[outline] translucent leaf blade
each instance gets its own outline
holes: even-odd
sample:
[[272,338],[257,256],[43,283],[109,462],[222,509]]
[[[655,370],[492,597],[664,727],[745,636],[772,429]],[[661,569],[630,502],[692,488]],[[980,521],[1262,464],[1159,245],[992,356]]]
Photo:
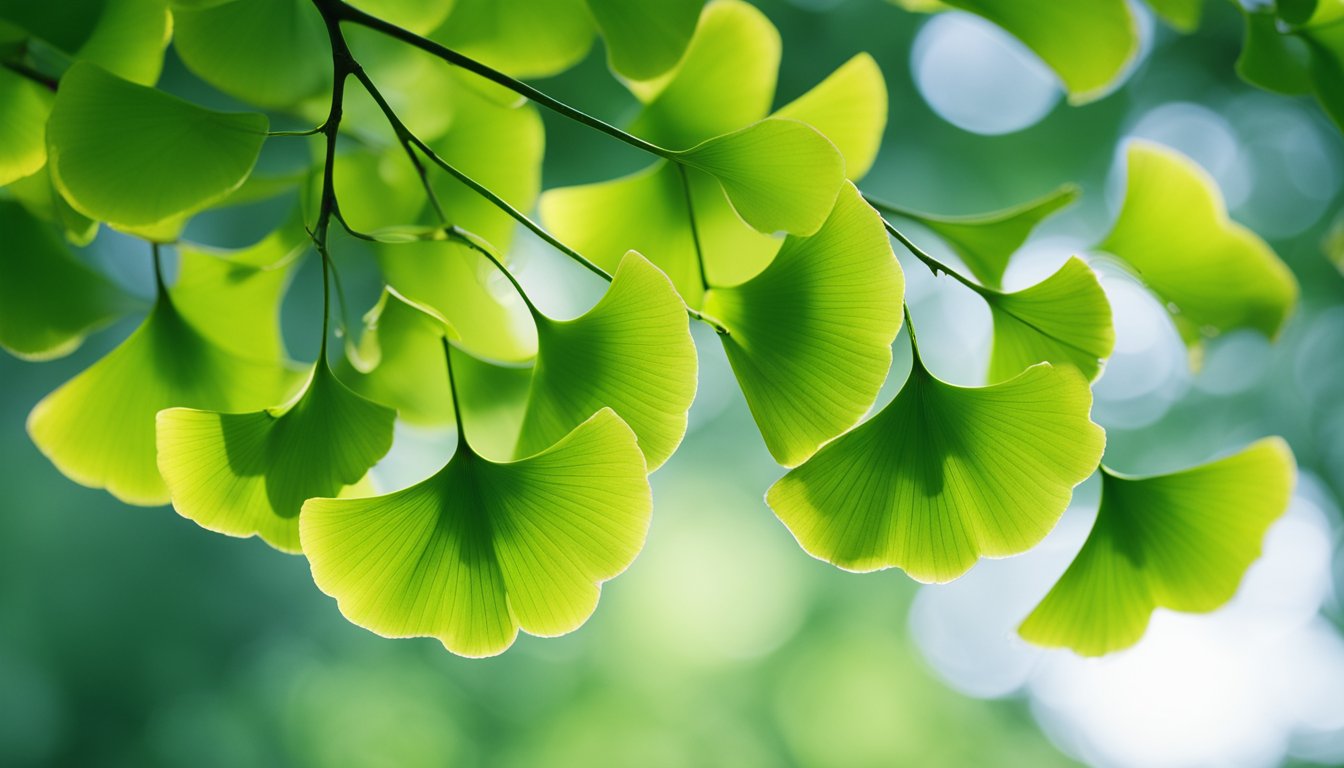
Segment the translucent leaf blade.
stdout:
[[813,237],[789,237],[767,269],[741,286],[713,289],[706,299],[705,310],[728,328],[729,334],[719,337],[771,455],[784,466],[794,466],[813,454],[821,444],[852,426],[872,405],[892,363],[890,347],[901,326],[904,280],[879,216],[865,204],[854,187],[846,183],[827,222]]
[[583,0],[456,0],[451,16],[432,36],[436,41],[514,77],[523,78],[546,77],[560,73],[581,61],[591,48],[594,37],[593,21]]
[[635,80],[648,80],[662,74],[677,64],[690,41],[700,15],[703,0],[659,0],[655,2],[633,3],[622,0],[587,0],[587,5],[607,45],[609,66],[619,75]]
[[336,598],[344,615],[358,625],[388,637],[434,636],[455,654],[478,657],[506,651],[520,630],[549,637],[577,629],[596,608],[601,583],[625,570],[642,546],[649,523],[651,500],[644,462],[633,433],[608,409],[592,417],[547,450],[517,462],[498,464],[463,450],[434,477],[409,489],[385,496],[354,500],[310,500],[300,518],[302,541],[319,588]]
[[1265,532],[1287,507],[1295,476],[1293,456],[1282,439],[1265,439],[1230,457],[1174,474],[1135,478],[1104,472],[1102,503],[1092,532],[1071,566],[1018,630],[1022,637],[1038,645],[1070,648],[1085,656],[1098,656],[1128,647],[1140,640],[1155,609],[1162,607],[1188,612],[1210,612],[1231,599],[1249,565],[1259,557]]
[[40,86],[0,67],[0,187],[39,171],[46,163],[45,129],[52,102],[52,96]]
[[1039,362],[1074,365],[1090,382],[1101,372],[1101,361],[1110,356],[1116,342],[1110,305],[1093,271],[1080,259],[1072,257],[1057,272],[1038,284],[1014,293],[986,292],[985,297],[990,307],[994,328],[989,377],[990,383],[1007,380]]
[[857,181],[867,174],[877,155],[887,120],[887,93],[885,81],[877,64],[869,54],[861,53],[852,58],[815,87],[774,113],[775,117],[797,120],[811,125],[828,138],[840,151],[844,159],[847,179]]

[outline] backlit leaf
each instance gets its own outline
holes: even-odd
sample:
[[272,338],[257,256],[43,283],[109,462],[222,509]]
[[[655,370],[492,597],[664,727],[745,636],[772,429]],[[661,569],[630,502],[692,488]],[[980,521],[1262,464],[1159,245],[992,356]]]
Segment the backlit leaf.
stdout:
[[465,443],[445,467],[425,482],[386,496],[344,500],[315,499],[305,503],[300,522],[302,543],[318,587],[338,600],[342,613],[356,624],[387,637],[435,636],[453,653],[476,657],[498,654],[510,647],[519,629],[540,636],[562,635],[579,627],[596,607],[601,583],[625,570],[643,545],[652,509],[644,461],[633,432],[611,411],[604,409],[541,453],[511,463],[495,463],[479,457]]
[[1004,557],[1024,552],[1039,543],[1052,529],[1067,506],[1074,487],[1094,471],[1104,448],[1104,432],[1088,419],[1092,397],[1085,379],[1072,367],[1035,366],[1011,380],[984,388],[964,388],[947,384],[930,375],[917,356],[909,378],[895,400],[874,417],[824,447],[806,463],[789,472],[768,491],[767,502],[809,554],[847,570],[865,572],[896,566],[921,582],[946,582],[961,576],[982,557]]
[[368,469],[390,449],[395,412],[360,397],[338,381],[323,360],[316,363],[303,394],[286,406],[245,413],[224,413],[186,408],[169,408],[157,414],[158,465],[178,513],[210,530],[241,538],[256,535],[275,548],[288,552],[300,552],[299,513],[304,502],[314,497],[334,497],[363,478]]
[[1148,4],[1165,20],[1179,31],[1187,33],[1194,31],[1199,25],[1203,8],[1204,0],[1147,0]]
[[994,337],[988,378],[991,383],[1014,377],[1032,365],[1041,362],[1074,365],[1091,381],[1101,372],[1101,361],[1111,354],[1115,341],[1110,304],[1093,271],[1080,259],[1072,257],[1056,272],[1042,282],[1020,291],[1009,293],[987,291],[983,294],[990,308],[994,326]]
[[251,113],[227,114],[203,109],[157,90],[129,83],[87,63],[75,64],[63,78],[48,125],[48,151],[53,181],[75,209],[92,218],[129,227],[148,225],[198,210],[224,197],[243,183],[256,161],[269,124],[263,115]]
[[877,155],[886,123],[888,110],[886,85],[880,69],[870,55],[863,53],[852,58],[815,87],[774,113],[775,117],[797,120],[811,125],[823,134],[839,149],[845,160],[846,177],[856,182],[868,173]]
[[543,450],[605,406],[613,410],[634,430],[651,472],[673,454],[686,431],[687,414],[696,391],[697,359],[684,305],[668,278],[640,255],[632,252],[622,261],[606,294],[588,313],[567,322],[538,317],[539,349],[517,453],[522,457]]
[[788,237],[773,262],[759,275],[739,286],[711,290],[704,309],[728,328],[729,334],[719,337],[771,455],[784,466],[794,466],[811,456],[822,444],[852,426],[872,405],[891,365],[891,345],[901,325],[904,280],[881,221],[852,185],[846,183],[827,222],[812,237]]
[[46,162],[45,129],[52,102],[51,94],[41,86],[5,69],[0,67],[0,187],[37,172]]
[[587,4],[607,45],[609,64],[616,73],[634,80],[648,80],[665,72],[678,63],[696,28],[703,0],[647,0],[640,2],[625,0],[587,0]]
[[1296,472],[1291,451],[1280,438],[1261,440],[1233,456],[1176,473],[1147,477],[1131,477],[1104,470],[1101,506],[1092,531],[1073,563],[1019,629],[1021,636],[1038,645],[1070,648],[1085,656],[1097,656],[1131,646],[1143,636],[1155,608],[1201,613],[1212,611],[1232,599],[1248,567],[1259,555],[1266,530],[1287,508]]
[[1243,8],[1245,31],[1242,49],[1236,63],[1236,70],[1242,78],[1253,85],[1280,93],[1295,94],[1310,93],[1312,86],[1310,72],[1310,48],[1301,38],[1280,33],[1277,26],[1277,17],[1272,9],[1255,10]]
[[578,63],[590,50],[594,36],[593,21],[583,0],[457,0],[447,21],[431,36],[437,41],[474,59],[519,78],[544,77],[557,74]]
[[1295,277],[1264,241],[1251,230],[1229,219],[1220,193],[1213,179],[1191,160],[1161,145],[1134,141],[1127,152],[1128,176],[1124,205],[1110,233],[1098,247],[1129,264],[1148,287],[1166,303],[1182,336],[1191,347],[1204,337],[1239,328],[1251,328],[1273,339],[1281,328],[1299,295]]

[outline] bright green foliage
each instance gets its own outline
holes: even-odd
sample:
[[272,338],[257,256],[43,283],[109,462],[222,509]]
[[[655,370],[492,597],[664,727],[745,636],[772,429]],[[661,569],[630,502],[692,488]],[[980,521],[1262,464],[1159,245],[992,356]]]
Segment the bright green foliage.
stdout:
[[1278,334],[1298,296],[1298,287],[1294,276],[1261,238],[1245,227],[1230,220],[1215,182],[1195,162],[1161,145],[1135,141],[1128,149],[1128,178],[1124,205],[1111,231],[1098,248],[1121,258],[1168,307],[1183,339],[1194,348],[1202,338],[1239,328],[1251,328],[1271,338]]
[[4,238],[4,247],[0,249],[0,348],[25,359],[47,360],[67,355],[79,346],[87,334],[112,321],[130,308],[132,302],[111,282],[73,257],[53,229],[34,218],[16,202],[0,199],[0,229]]
[[1193,32],[1199,25],[1205,0],[1147,0],[1148,4],[1164,19],[1175,28],[1182,32]]
[[1104,432],[1088,419],[1092,398],[1086,381],[1073,367],[1034,366],[1012,380],[984,388],[961,388],[933,378],[917,356],[909,378],[895,400],[870,420],[821,449],[812,459],[787,474],[768,491],[767,502],[809,554],[848,570],[863,572],[896,566],[921,582],[946,582],[963,575],[981,557],[1005,557],[1029,550],[1050,532],[1068,504],[1073,488],[1094,471],[1104,448]]
[[569,68],[584,58],[593,43],[593,22],[583,0],[456,0],[452,13],[447,20],[431,37],[449,47],[512,76],[526,78],[554,75]]
[[102,488],[128,504],[155,505],[166,503],[170,497],[157,468],[155,449],[155,415],[162,409],[181,406],[223,411],[255,410],[284,400],[294,382],[293,372],[279,365],[241,358],[211,343],[181,317],[170,299],[162,295],[140,327],[116,349],[39,402],[28,418],[28,431],[36,446],[69,478],[87,487]]
[[323,360],[314,365],[305,391],[287,406],[246,413],[229,413],[181,408],[162,410],[157,417],[158,466],[178,513],[210,530],[240,537],[256,536],[285,552],[299,552],[299,512],[306,499],[335,496],[359,482],[369,468],[390,449],[395,412],[360,397],[338,381]]
[[[781,239],[769,235],[777,230],[797,232],[797,224],[775,228],[775,221],[743,223],[751,208],[734,210],[720,183],[696,167],[685,168],[685,181],[677,167],[663,163],[614,181],[546,191],[541,200],[542,219],[554,233],[604,268],[613,270],[628,250],[637,250],[666,272],[691,307],[700,306],[705,285],[736,285],[760,272],[780,247]],[[761,12],[740,0],[715,0],[706,6],[692,41],[679,65],[655,81],[627,84],[645,105],[630,130],[662,146],[681,150],[742,129],[765,117],[773,99],[780,54],[779,34]],[[871,58],[861,54],[775,115],[805,122],[822,131],[842,153],[846,175],[856,180],[870,167],[886,121],[885,85]],[[804,194],[821,199],[820,177]],[[819,144],[802,138],[810,153],[820,159]],[[789,181],[802,190],[810,180],[800,177]],[[816,208],[818,225],[830,208]],[[693,211],[696,238],[689,225]],[[834,174],[828,159],[824,173]]]
[[222,92],[260,106],[277,108],[294,106],[330,87],[331,73],[331,52],[322,20],[309,0],[233,0],[226,3],[198,10],[175,9],[173,45],[184,63],[191,71]]
[[1288,446],[1278,438],[1265,439],[1232,456],[1177,473],[1148,477],[1128,477],[1104,469],[1101,507],[1090,536],[1069,569],[1019,629],[1021,636],[1038,645],[1071,648],[1082,655],[1096,656],[1129,647],[1141,638],[1156,607],[1199,613],[1212,611],[1231,599],[1248,567],[1260,554],[1264,532],[1287,508],[1295,476],[1294,460]]
[[844,178],[844,160],[827,138],[811,126],[791,120],[767,119],[732,133],[711,139],[677,154],[680,162],[711,174],[720,182],[727,197],[744,220],[759,231],[809,235],[815,232],[827,218]]
[[[425,195],[415,170],[399,147],[375,151],[349,152],[337,155],[333,180],[343,219],[357,231],[376,234],[383,229],[411,224],[417,221],[425,204]],[[312,181],[312,201],[320,196],[321,179],[314,177]]]
[[1033,230],[1046,218],[1077,200],[1080,191],[1073,185],[1064,185],[1043,197],[999,211],[965,216],[950,216],[902,211],[898,213],[919,223],[933,231],[946,242],[980,281],[991,288],[999,288],[1012,256],[1026,241]]
[[5,21],[54,47],[72,61],[84,61],[99,65],[122,78],[144,85],[153,85],[158,79],[163,63],[163,54],[171,33],[171,19],[163,0],[83,0],[58,3],[39,3],[28,0],[0,0],[0,21]]
[[677,64],[689,42],[699,20],[702,0],[644,0],[638,3],[627,0],[587,0],[587,4],[607,45],[609,65],[618,74],[633,80],[647,80],[662,74]]
[[285,356],[279,320],[280,305],[294,270],[310,243],[298,219],[292,218],[277,230],[252,246],[234,251],[224,251],[186,244],[178,245],[179,269],[173,292],[179,312],[192,326],[213,343],[240,356],[282,362]]
[[824,443],[855,424],[872,405],[892,363],[890,347],[900,327],[904,279],[878,215],[863,201],[854,187],[846,183],[824,227],[810,237],[789,236],[773,262],[754,279],[734,287],[713,289],[706,299],[706,311],[729,328],[721,340],[765,442],[775,459],[787,467],[805,461]]
[[986,291],[982,294],[990,307],[994,326],[994,336],[988,378],[991,383],[1010,379],[1032,365],[1041,362],[1073,365],[1090,380],[1096,378],[1101,369],[1100,361],[1109,356],[1114,346],[1115,338],[1110,305],[1093,271],[1080,259],[1072,257],[1055,273],[1042,282],[1021,291],[1010,293]]
[[583,623],[596,607],[601,583],[625,570],[642,546],[650,521],[651,499],[644,460],[633,433],[611,410],[603,409],[545,451],[512,463],[494,463],[478,456],[465,442],[445,467],[425,482],[383,497],[342,500],[315,499],[305,503],[300,522],[302,541],[318,587],[338,600],[342,612],[353,622],[388,637],[435,636],[453,653],[476,657],[498,654],[510,646],[520,628],[534,635],[553,636],[571,631]]
[[[93,219],[130,227],[158,224],[163,220],[188,214],[222,199],[243,183],[256,161],[269,122],[260,114],[227,114],[203,109],[161,92],[122,80],[95,66],[79,62],[65,74],[51,113],[47,134],[49,160],[54,182],[73,207]],[[127,194],[128,189],[153,190],[153,194]]]
[[422,34],[428,33],[439,27],[453,10],[456,4],[455,0],[346,0],[353,6],[365,12],[412,31]]
[[624,258],[607,293],[588,313],[571,321],[557,321],[538,315],[539,348],[517,456],[527,456],[545,449],[605,406],[613,410],[634,430],[651,472],[673,454],[686,431],[688,411],[696,393],[697,358],[684,305],[667,277],[636,252]]
[[45,128],[51,105],[51,95],[40,86],[0,67],[0,187],[36,172],[46,163]]
[[1072,0],[1066,3],[1055,0],[942,0],[946,5],[975,13],[991,21],[1019,39],[1041,58],[1060,77],[1072,103],[1088,102],[1109,92],[1125,72],[1139,49],[1136,24],[1124,0]]
[[52,182],[48,166],[43,165],[38,171],[7,186],[5,190],[34,215],[58,228],[70,244],[78,246],[88,245],[95,237],[99,228],[98,223],[71,208]]
[[1237,72],[1248,82],[1264,89],[1287,94],[1313,93],[1320,105],[1340,129],[1344,131],[1344,4],[1336,0],[1321,0],[1321,2],[1281,2],[1272,7],[1243,8],[1245,19],[1245,35],[1242,52],[1237,62]]
[[811,125],[827,137],[844,157],[846,177],[856,182],[868,173],[876,158],[887,119],[888,103],[885,82],[877,65],[870,55],[861,53],[852,58],[811,90],[775,112],[775,117],[797,120]]

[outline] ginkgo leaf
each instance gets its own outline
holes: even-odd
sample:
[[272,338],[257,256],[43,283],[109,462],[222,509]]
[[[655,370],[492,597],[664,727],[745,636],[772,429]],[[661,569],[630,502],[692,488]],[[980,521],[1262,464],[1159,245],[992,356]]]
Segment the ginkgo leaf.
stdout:
[[355,485],[391,447],[395,412],[355,394],[338,381],[324,361],[316,363],[303,393],[286,406],[245,413],[225,413],[187,408],[169,408],[157,414],[158,466],[178,513],[209,530],[240,537],[258,536],[271,546],[286,552],[300,552],[299,515],[302,504],[310,498],[338,496],[344,488]]
[[891,345],[901,327],[904,280],[879,216],[862,199],[853,185],[846,182],[831,214],[822,228],[810,237],[789,237],[768,267],[750,281],[734,287],[712,289],[706,298],[705,310],[730,331],[719,337],[771,455],[786,467],[805,461],[825,442],[852,426],[873,404],[891,365]]
[[761,232],[785,232],[797,235],[814,234],[827,219],[844,179],[844,161],[832,143],[812,126],[792,120],[769,118],[734,132],[708,140],[690,149],[676,153],[677,161],[710,174],[718,179],[732,205],[746,222]]
[[1269,437],[1232,456],[1180,472],[1148,477],[1130,477],[1104,469],[1101,505],[1091,533],[1073,563],[1018,630],[1022,637],[1038,645],[1070,648],[1085,656],[1096,656],[1129,647],[1141,639],[1156,608],[1199,613],[1215,610],[1233,597],[1247,568],[1259,557],[1265,532],[1287,508],[1296,471],[1291,451],[1283,440]]
[[1301,37],[1279,33],[1278,18],[1273,9],[1260,9],[1242,8],[1245,24],[1245,30],[1242,49],[1236,63],[1236,71],[1247,82],[1261,88],[1292,95],[1308,93],[1312,90],[1310,67],[1311,52],[1307,43]]
[[1055,0],[942,0],[947,5],[978,14],[1015,36],[1041,58],[1059,77],[1074,104],[1095,100],[1112,89],[1134,59],[1139,47],[1137,26],[1125,0],[1072,0],[1066,3]]
[[879,67],[869,54],[862,53],[855,56],[810,90],[774,113],[775,117],[798,120],[814,127],[829,139],[840,151],[844,159],[847,178],[856,182],[867,173],[876,158],[887,121],[888,105],[886,85]]
[[464,348],[476,356],[504,362],[523,362],[535,357],[537,349],[537,330],[525,304],[489,260],[465,244],[451,240],[414,242],[380,245],[377,249],[379,264],[387,283],[408,299],[431,308],[455,329]]
[[419,34],[426,34],[438,28],[452,11],[455,5],[455,0],[347,0],[351,6],[403,28],[408,29]]
[[1344,4],[1338,3],[1321,2],[1305,29],[1297,30],[1297,34],[1308,43],[1311,54],[1310,74],[1314,94],[1324,110],[1340,130],[1344,132]]
[[331,87],[331,49],[324,23],[316,7],[308,0],[234,0],[226,3],[198,9],[174,9],[174,47],[188,69],[220,91],[255,105],[273,108],[293,107]]
[[39,402],[30,415],[26,427],[35,444],[67,477],[87,487],[104,488],[124,502],[149,506],[167,503],[169,495],[155,463],[155,414],[166,408],[181,406],[224,411],[243,411],[259,409],[283,400],[296,379],[292,371],[276,364],[241,358],[211,343],[182,318],[170,300],[162,296],[137,330],[113,351]]
[[633,3],[626,0],[587,0],[587,5],[606,43],[610,67],[620,75],[635,80],[648,80],[664,73],[678,63],[696,28],[704,0],[657,0],[653,2]]
[[[425,205],[425,192],[415,169],[399,145],[379,152],[354,152],[336,155],[333,183],[343,220],[358,232],[371,233],[382,228],[417,222]],[[314,174],[314,200],[320,195],[321,176]]]
[[0,232],[4,233],[4,247],[0,249],[0,348],[27,360],[48,360],[68,354],[79,346],[87,334],[109,323],[132,307],[132,301],[106,278],[74,258],[52,228],[32,217],[18,202],[0,199]]
[[1073,365],[1090,380],[1095,379],[1101,370],[1101,361],[1108,357],[1113,349],[1115,340],[1111,309],[1105,294],[1093,271],[1080,258],[1072,257],[1055,273],[1040,283],[1014,293],[982,292],[990,308],[994,326],[994,336],[988,376],[990,383],[1011,379],[1032,365],[1042,362]]
[[0,67],[0,186],[5,186],[16,180],[38,172],[46,162],[45,128],[52,101],[51,94],[35,83]]
[[74,208],[91,218],[129,227],[148,225],[199,210],[224,197],[241,185],[252,169],[266,135],[268,121],[264,115],[252,113],[227,114],[203,109],[160,91],[126,82],[90,64],[77,63],[63,76],[47,129],[48,153],[53,181]]
[[302,543],[319,589],[337,599],[342,613],[354,623],[387,637],[435,636],[453,653],[476,657],[498,654],[510,647],[519,629],[535,635],[554,636],[577,629],[595,609],[602,583],[623,571],[640,551],[649,525],[652,502],[644,461],[633,432],[611,410],[603,409],[546,450],[515,462],[497,463],[481,458],[464,443],[446,467],[424,482],[387,496],[345,500],[314,499],[305,504],[300,521]]
[[[457,334],[436,311],[400,296],[394,289],[386,288],[377,305],[366,314],[363,330],[357,342],[347,343],[345,354],[332,369],[352,390],[373,401],[395,409],[403,422],[422,427],[439,427],[453,423],[456,411],[477,452],[489,458],[509,459],[514,456],[531,382],[532,367],[494,363],[474,357],[455,345],[451,346],[453,389],[444,373],[443,344],[445,333],[456,342]],[[459,399],[454,408],[453,394]]]
[[583,0],[457,0],[447,21],[430,37],[446,46],[514,77],[533,78],[555,75],[578,63],[591,48],[594,37],[593,21]]
[[247,248],[229,251],[188,244],[178,246],[179,261],[178,276],[172,289],[179,311],[192,326],[212,342],[241,356],[262,360],[282,361],[286,357],[279,321],[280,306],[294,270],[310,241],[299,217],[293,216],[274,232]]
[[979,281],[992,288],[999,288],[1011,258],[1027,240],[1033,230],[1046,218],[1077,200],[1081,191],[1074,185],[1063,185],[1050,193],[1034,200],[999,211],[962,216],[952,216],[893,209],[893,213],[915,221],[931,230],[947,243]]
[[629,129],[655,144],[673,149],[685,149],[711,138],[735,131],[766,116],[774,95],[781,52],[780,35],[762,12],[740,0],[713,0],[705,8],[688,47],[678,67],[652,82],[628,84],[646,105]]
[[639,254],[632,251],[621,263],[606,294],[589,312],[574,320],[558,321],[538,316],[539,348],[517,454],[522,457],[543,450],[605,406],[612,409],[635,431],[651,472],[673,454],[687,430],[687,413],[696,393],[697,359],[685,307],[668,278]]
[[1187,33],[1194,31],[1199,25],[1203,8],[1204,0],[1147,0],[1148,4],[1165,20],[1179,31]]
[[68,243],[81,247],[88,245],[98,233],[99,224],[73,209],[53,184],[48,167],[44,165],[37,172],[13,182],[4,189],[31,213],[39,218],[52,224],[62,231]]
[[1220,193],[1213,179],[1193,161],[1167,147],[1134,140],[1127,151],[1127,184],[1124,204],[1110,233],[1097,248],[1116,256],[1133,268],[1144,283],[1166,303],[1181,335],[1191,347],[1204,337],[1239,328],[1251,328],[1271,338],[1277,335],[1296,300],[1299,289],[1294,275],[1267,244],[1249,229],[1229,219]]
[[1039,543],[1052,529],[1067,506],[1074,487],[1095,471],[1104,447],[1104,431],[1090,421],[1091,394],[1086,380],[1071,366],[1036,365],[1012,380],[982,388],[962,388],[940,381],[927,371],[917,355],[910,376],[896,398],[882,412],[825,446],[806,463],[790,471],[769,490],[766,501],[809,554],[850,571],[865,572],[896,566],[920,582],[941,583],[960,577],[982,557],[1004,557],[1024,552]]
[[90,35],[73,54],[75,59],[97,65],[119,77],[141,85],[152,86],[158,81],[163,67],[164,53],[172,33],[172,18],[163,0],[106,0]]

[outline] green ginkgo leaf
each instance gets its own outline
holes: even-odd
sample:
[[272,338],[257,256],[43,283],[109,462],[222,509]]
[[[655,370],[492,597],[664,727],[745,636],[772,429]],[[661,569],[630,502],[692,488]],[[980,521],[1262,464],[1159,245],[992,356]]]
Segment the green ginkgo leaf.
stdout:
[[75,59],[97,65],[121,78],[141,85],[152,86],[158,81],[163,67],[164,53],[172,33],[172,18],[163,0],[106,0],[90,35],[74,53]]
[[939,215],[892,208],[891,212],[917,222],[931,230],[947,243],[979,281],[992,288],[999,288],[1012,256],[1021,248],[1035,228],[1046,218],[1077,200],[1081,192],[1075,185],[1063,185],[1050,193],[1034,200],[1002,210],[979,214],[960,216]]
[[1100,373],[1101,363],[1113,350],[1115,338],[1110,305],[1094,272],[1080,258],[1072,257],[1056,272],[1042,282],[1020,291],[1008,293],[987,290],[982,293],[991,309],[994,333],[988,378],[991,383],[1013,378],[1032,365],[1042,362],[1073,365],[1091,381]]
[[173,45],[186,67],[209,84],[225,93],[257,106],[272,108],[293,107],[329,88],[331,81],[331,48],[321,16],[310,0],[233,0],[227,3],[197,9],[177,8],[173,11],[174,25]]
[[365,12],[396,25],[420,34],[426,34],[438,28],[452,11],[455,5],[455,0],[348,0],[349,4]]
[[697,359],[685,307],[668,278],[639,254],[632,251],[621,263],[606,294],[589,312],[574,320],[558,321],[538,315],[539,348],[517,455],[526,456],[546,448],[604,407],[613,409],[635,432],[651,472],[670,457],[686,432],[688,411],[696,393]]
[[43,165],[37,172],[13,182],[4,189],[31,213],[41,219],[52,224],[62,231],[67,242],[78,247],[86,246],[95,238],[100,224],[73,209],[53,184],[48,166]]
[[628,84],[646,106],[631,126],[631,131],[658,145],[674,149],[686,149],[708,139],[735,131],[767,116],[774,95],[781,52],[779,33],[761,11],[740,0],[713,0],[706,7],[679,66],[653,82]]
[[1018,629],[1022,637],[1038,645],[1070,648],[1085,656],[1097,656],[1134,645],[1144,634],[1154,609],[1162,607],[1177,611],[1202,613],[1215,610],[1233,597],[1246,570],[1259,555],[1266,530],[1287,508],[1295,478],[1294,457],[1284,440],[1273,438],[1260,441],[1234,455],[1195,468],[1160,476],[1130,477],[1104,469],[1101,505],[1091,533],[1068,570]]
[[299,512],[309,498],[338,496],[345,489],[356,484],[391,447],[395,412],[357,395],[337,380],[324,361],[317,362],[302,394],[286,406],[245,413],[225,413],[187,408],[169,408],[157,414],[158,466],[178,513],[209,530],[240,537],[258,536],[271,546],[286,552],[300,552]]
[[1296,95],[1312,92],[1309,45],[1299,37],[1280,33],[1278,26],[1278,18],[1272,8],[1260,9],[1242,8],[1245,32],[1241,52],[1236,62],[1236,72],[1247,82],[1258,87],[1281,93]]
[[342,613],[354,623],[387,637],[435,636],[453,653],[475,657],[497,654],[509,648],[520,629],[537,636],[555,636],[577,629],[595,609],[602,583],[623,571],[640,551],[649,525],[652,502],[644,461],[633,432],[611,410],[603,409],[546,450],[515,462],[496,463],[480,457],[464,442],[448,465],[424,482],[387,496],[342,500],[315,499],[305,503],[300,520],[302,544],[319,589],[337,599]]
[[104,276],[75,259],[53,229],[30,214],[18,203],[11,200],[0,200],[0,232],[4,232],[4,247],[0,249],[0,348],[27,360],[48,360],[73,352],[89,333],[111,322],[133,306],[132,301]]
[[587,5],[606,43],[610,67],[620,75],[635,80],[649,80],[664,73],[678,63],[696,28],[703,0],[656,0],[636,3],[625,0],[587,0]]
[[1319,103],[1340,130],[1344,132],[1344,4],[1323,2],[1317,6],[1317,11],[1304,29],[1296,31],[1299,37],[1307,42],[1311,55],[1310,73],[1313,91]]
[[887,120],[888,106],[886,84],[879,67],[870,55],[862,53],[855,56],[810,90],[774,113],[775,117],[797,120],[809,124],[828,138],[840,151],[844,159],[847,179],[858,181],[869,171],[877,155]]
[[129,227],[150,225],[197,211],[223,198],[243,183],[254,165],[267,132],[268,121],[264,115],[252,113],[228,114],[206,110],[157,90],[127,82],[91,64],[77,63],[64,75],[51,115],[47,132],[49,162],[54,183],[74,208],[94,219]]
[[827,138],[809,125],[791,120],[769,118],[734,132],[708,140],[676,155],[677,161],[710,174],[720,182],[727,197],[746,223],[763,233],[784,232],[797,235],[814,234],[827,219],[845,178],[843,158]]
[[447,21],[432,35],[434,40],[494,68],[520,78],[546,77],[560,73],[578,63],[590,50],[594,37],[593,21],[583,0],[457,0]]
[[150,506],[167,503],[169,496],[156,464],[155,441],[155,415],[162,409],[180,406],[223,411],[252,411],[284,400],[297,378],[288,367],[239,357],[210,342],[181,316],[170,299],[162,295],[140,327],[117,348],[39,402],[28,418],[27,429],[35,444],[67,477],[85,486],[103,488],[126,503]]
[[1271,338],[1277,335],[1296,301],[1299,289],[1294,275],[1265,242],[1251,230],[1229,219],[1220,193],[1213,179],[1189,158],[1160,145],[1135,140],[1127,150],[1127,186],[1123,207],[1109,235],[1097,246],[1131,266],[1147,286],[1165,302],[1182,337],[1192,348],[1203,338],[1239,328],[1253,329]]
[[784,466],[795,466],[861,418],[873,404],[891,365],[891,345],[901,327],[904,280],[879,216],[864,202],[852,184],[845,183],[831,214],[820,230],[810,237],[789,236],[770,266],[750,281],[734,287],[712,289],[706,298],[705,310],[730,331],[720,337],[753,416],[772,455]]
[[52,102],[51,94],[37,84],[5,69],[0,67],[0,186],[5,186],[16,180],[38,172],[46,162],[45,129]]
[[173,292],[179,312],[197,330],[216,345],[242,356],[262,360],[284,361],[285,353],[279,321],[280,306],[293,273],[310,242],[299,217],[293,216],[274,232],[247,248],[229,251],[188,244],[179,245],[179,269]]
[[1087,381],[1071,366],[1036,365],[1010,381],[982,388],[957,387],[933,378],[916,355],[911,374],[898,396],[876,416],[822,448],[815,456],[780,479],[768,492],[766,501],[809,554],[847,570],[865,572],[896,566],[920,582],[941,583],[960,577],[982,557],[1004,557],[1024,552],[1039,543],[1055,525],[1068,504],[1073,488],[1095,471],[1104,447],[1104,432],[1088,418],[1092,400]]
[[1148,4],[1165,20],[1179,31],[1187,33],[1194,31],[1199,25],[1202,14],[1204,0],[1147,0]]

